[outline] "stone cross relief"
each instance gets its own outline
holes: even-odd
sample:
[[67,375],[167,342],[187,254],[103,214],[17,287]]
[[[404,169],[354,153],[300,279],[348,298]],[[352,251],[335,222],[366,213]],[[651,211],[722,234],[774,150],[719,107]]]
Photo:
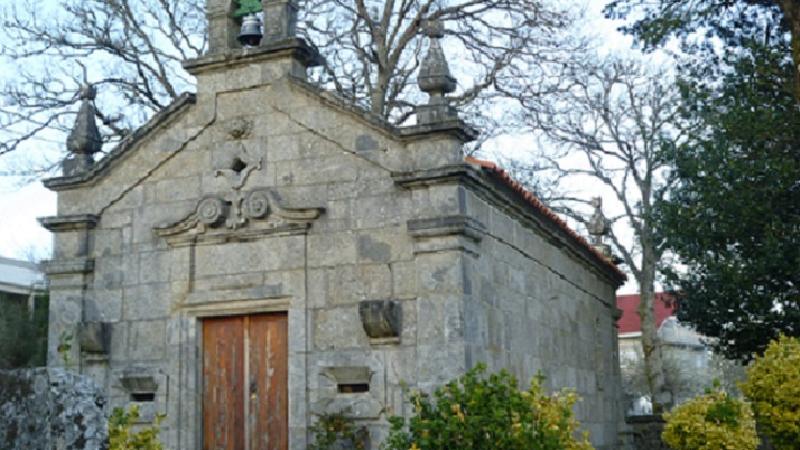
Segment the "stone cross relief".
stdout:
[[[155,227],[154,232],[160,237],[196,236],[205,234],[208,229],[220,228],[235,231],[244,227],[254,220],[263,220],[273,215],[294,227],[306,227],[323,212],[323,208],[285,208],[280,205],[278,195],[270,189],[257,189],[249,191],[243,190],[253,172],[262,170],[264,164],[262,158],[249,152],[241,140],[249,136],[253,123],[240,119],[236,119],[229,123],[226,130],[228,134],[236,143],[237,149],[231,157],[231,162],[221,167],[213,168],[211,174],[214,178],[222,178],[227,188],[226,193],[208,195],[199,201],[195,210],[184,218],[176,222]],[[258,233],[274,231],[274,227],[261,230],[252,230]]]
[[[253,192],[246,199],[242,189],[246,183],[248,178],[253,171],[262,169],[262,158],[250,155],[243,144],[239,143],[240,148],[230,168],[219,168],[214,171],[214,177],[223,177],[229,184],[231,191],[224,196],[224,200],[231,204],[231,212],[225,222],[227,227],[231,229],[236,229],[246,224],[248,217],[260,218],[266,215],[268,206],[266,198],[253,197]],[[243,205],[247,210],[243,211]]]

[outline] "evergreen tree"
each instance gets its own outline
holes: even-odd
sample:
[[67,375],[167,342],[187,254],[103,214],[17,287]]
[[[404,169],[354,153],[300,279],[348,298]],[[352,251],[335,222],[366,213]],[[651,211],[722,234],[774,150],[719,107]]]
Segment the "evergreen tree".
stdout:
[[638,19],[625,29],[647,47],[660,45],[677,36],[680,46],[679,77],[682,93],[682,125],[687,137],[684,141],[664,143],[675,148],[668,157],[675,168],[671,175],[672,193],[655,207],[662,248],[675,254],[683,269],[666,271],[680,300],[679,318],[694,325],[698,331],[712,338],[715,347],[729,357],[748,360],[781,333],[793,336],[800,335],[800,173],[800,112],[797,64],[800,60],[798,1],[745,0],[681,2],[662,0],[652,3],[635,0],[616,0],[606,9],[610,15],[624,15],[636,12]]

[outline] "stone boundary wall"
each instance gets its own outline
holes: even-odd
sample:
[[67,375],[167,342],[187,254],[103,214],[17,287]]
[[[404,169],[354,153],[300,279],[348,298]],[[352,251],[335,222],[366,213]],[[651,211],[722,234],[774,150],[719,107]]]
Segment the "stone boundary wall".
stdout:
[[0,371],[0,450],[99,450],[104,449],[107,438],[107,421],[104,411],[105,399],[100,388],[89,378],[58,369],[38,368],[8,371]]
[[639,415],[635,416],[629,416],[625,418],[626,428],[623,432],[624,440],[623,450],[670,450],[668,446],[662,441],[661,436],[665,423],[662,417],[657,415]]

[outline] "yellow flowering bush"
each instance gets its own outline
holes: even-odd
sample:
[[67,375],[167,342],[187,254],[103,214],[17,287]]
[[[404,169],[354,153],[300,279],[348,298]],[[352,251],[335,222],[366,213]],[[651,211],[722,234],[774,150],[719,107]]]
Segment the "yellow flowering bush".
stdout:
[[519,391],[516,379],[505,371],[487,376],[485,366],[481,364],[463,376],[436,390],[431,397],[417,393],[411,397],[416,412],[408,422],[398,416],[390,419],[392,426],[389,436],[382,446],[383,450],[441,450],[466,449],[527,450],[592,450],[587,433],[578,434],[579,425],[571,409],[578,399],[573,391],[566,391],[546,396],[541,385],[542,377],[533,378],[528,391]]
[[663,441],[673,450],[755,450],[759,444],[752,411],[748,403],[730,396],[724,392],[716,391],[693,399],[675,408],[664,416],[666,423],[662,436]]
[[149,426],[143,427],[137,432],[133,431],[134,424],[138,422],[139,416],[139,410],[137,405],[133,405],[127,412],[121,408],[115,408],[109,420],[108,428],[109,434],[109,450],[163,450],[163,447],[158,438],[159,432],[159,425],[165,416],[159,414],[156,418],[155,423]]
[[778,340],[770,343],[763,356],[756,358],[747,371],[747,379],[739,385],[741,390],[752,403],[759,429],[769,440],[775,450],[797,450],[800,445],[800,339],[781,336]]

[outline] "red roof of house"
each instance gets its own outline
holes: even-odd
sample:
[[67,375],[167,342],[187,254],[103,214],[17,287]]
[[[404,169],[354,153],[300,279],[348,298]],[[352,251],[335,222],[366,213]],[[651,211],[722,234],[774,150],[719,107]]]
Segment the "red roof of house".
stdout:
[[[641,322],[640,317],[637,311],[640,304],[640,294],[617,295],[617,307],[622,310],[622,315],[617,324],[620,333],[641,332]],[[669,293],[655,293],[654,312],[656,323],[656,328],[660,327],[663,321],[675,313],[676,309],[675,303]]]
[[622,282],[628,277],[618,268],[616,264],[594,248],[586,239],[570,228],[564,220],[563,220],[532,193],[525,189],[523,185],[514,179],[503,169],[493,162],[478,159],[470,156],[465,159],[467,163],[477,165],[488,171],[515,192],[527,203],[536,210],[543,216],[565,232],[569,237],[588,250],[590,254],[594,256],[597,261],[608,267],[619,276]]

